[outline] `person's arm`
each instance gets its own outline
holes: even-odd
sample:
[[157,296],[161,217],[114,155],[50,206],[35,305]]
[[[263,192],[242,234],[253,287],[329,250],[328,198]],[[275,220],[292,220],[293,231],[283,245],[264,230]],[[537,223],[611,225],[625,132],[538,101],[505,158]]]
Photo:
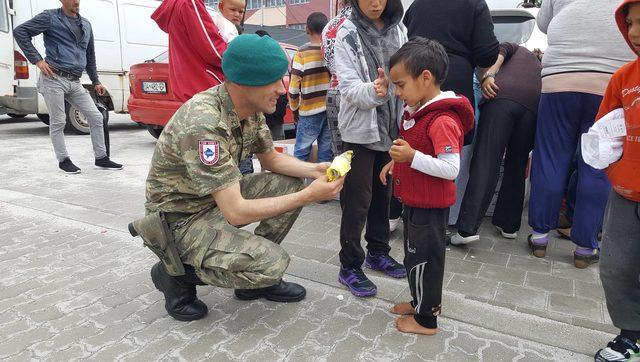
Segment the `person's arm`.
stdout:
[[298,110],[300,105],[301,89],[301,84],[302,78],[304,71],[304,65],[302,57],[299,50],[295,55],[293,59],[291,70],[290,80],[288,92],[289,94],[289,105],[290,109],[294,111]]
[[99,85],[100,83],[97,71],[95,51],[94,40],[93,32],[92,31],[89,41],[86,52],[86,57],[87,61],[86,66],[86,71],[93,85]]
[[543,1],[536,17],[536,21],[538,27],[542,33],[546,34],[548,29],[549,24],[553,16],[553,4],[554,0],[546,0]]
[[460,156],[458,153],[454,154],[438,154],[436,159],[431,156],[424,154],[417,150],[416,153],[411,164],[411,168],[421,172],[432,176],[449,180],[453,180],[458,177],[460,166]]
[[495,77],[503,64],[509,60],[518,49],[518,45],[511,43],[502,43],[500,46],[500,51],[496,63],[489,68],[484,74],[482,78],[482,89],[483,97],[490,100],[496,96],[500,89],[495,81]]
[[262,167],[272,172],[289,176],[296,177],[315,178],[322,177],[325,173],[330,164],[329,162],[321,163],[313,163],[301,161],[296,158],[286,154],[280,153],[274,150],[262,153],[256,153]]
[[201,57],[206,63],[216,67],[221,67],[222,59],[222,55],[226,49],[227,45],[206,9],[203,1],[188,1],[182,10],[183,22],[190,30],[186,33],[192,44],[191,49]]
[[497,58],[499,51],[499,43],[494,34],[494,28],[490,12],[485,1],[479,1],[475,11],[475,19],[473,32],[471,41],[473,58],[475,65],[481,68],[487,68],[494,64]]
[[32,43],[32,38],[48,30],[51,25],[51,15],[46,10],[31,19],[16,27],[13,32],[16,42],[28,60],[33,64],[35,64],[44,59],[43,58]]
[[353,104],[360,109],[365,110],[371,109],[386,103],[391,97],[388,93],[383,97],[379,97],[374,86],[374,82],[364,82],[359,76],[355,68],[360,66],[352,60],[347,49],[346,40],[341,38],[342,29],[340,30],[334,46],[334,59],[337,77],[339,82],[338,87],[342,99],[344,99],[348,102]]

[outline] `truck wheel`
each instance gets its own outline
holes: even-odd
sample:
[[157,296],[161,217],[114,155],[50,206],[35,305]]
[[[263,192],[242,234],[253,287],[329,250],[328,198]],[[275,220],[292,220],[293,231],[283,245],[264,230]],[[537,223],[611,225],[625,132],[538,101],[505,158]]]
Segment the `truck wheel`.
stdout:
[[47,114],[36,114],[37,118],[43,122],[44,124],[49,125],[50,121],[49,120],[49,115]]
[[6,114],[12,118],[19,119],[24,118],[28,115],[24,114],[18,114],[12,113],[8,113]]
[[155,138],[157,139],[159,138],[161,134],[163,129],[162,127],[156,128],[153,126],[147,126],[147,129],[150,134]]
[[[90,134],[90,129],[89,124],[86,118],[76,107],[72,105],[65,101],[66,121],[65,132],[69,132],[77,134]],[[95,102],[98,109],[102,114],[104,123],[108,122],[109,115],[106,107],[99,100]]]

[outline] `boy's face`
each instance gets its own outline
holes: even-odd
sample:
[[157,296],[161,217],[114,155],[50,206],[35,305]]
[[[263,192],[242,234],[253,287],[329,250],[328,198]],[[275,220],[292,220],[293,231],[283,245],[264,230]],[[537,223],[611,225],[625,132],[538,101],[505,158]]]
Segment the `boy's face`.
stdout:
[[431,93],[435,87],[434,78],[429,70],[424,70],[419,76],[414,78],[414,76],[408,72],[403,62],[400,62],[390,69],[390,77],[392,82],[395,86],[395,95],[402,99],[407,105],[413,107],[419,104],[424,104],[429,99],[426,99]]
[[364,15],[371,20],[376,20],[380,18],[387,4],[387,0],[357,0],[358,6]]
[[233,23],[233,24],[238,25],[241,23],[245,8],[245,0],[221,0],[218,5],[220,12],[223,16],[225,18]]
[[630,41],[633,45],[636,52],[640,52],[640,3],[635,3],[629,4],[629,10],[628,14],[626,18],[626,22],[628,27],[628,37]]

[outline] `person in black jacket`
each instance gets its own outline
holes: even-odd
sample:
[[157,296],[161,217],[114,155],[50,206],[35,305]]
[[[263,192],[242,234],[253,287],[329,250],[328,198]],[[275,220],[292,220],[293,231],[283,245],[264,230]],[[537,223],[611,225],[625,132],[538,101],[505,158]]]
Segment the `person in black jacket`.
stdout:
[[279,97],[276,104],[276,111],[271,114],[265,114],[266,123],[271,133],[272,138],[274,141],[279,140],[284,140],[285,138],[283,123],[284,125],[284,119],[288,102],[287,95],[285,94]]
[[[449,74],[442,86],[442,90],[450,90],[467,97],[473,105],[475,100],[473,89],[473,72],[476,67],[487,68],[491,66],[496,62],[499,51],[499,43],[494,34],[491,16],[485,0],[415,0],[408,9],[403,21],[407,29],[409,38],[419,36],[436,40],[444,46],[449,57]],[[470,143],[474,134],[470,131],[465,140],[465,144]]]

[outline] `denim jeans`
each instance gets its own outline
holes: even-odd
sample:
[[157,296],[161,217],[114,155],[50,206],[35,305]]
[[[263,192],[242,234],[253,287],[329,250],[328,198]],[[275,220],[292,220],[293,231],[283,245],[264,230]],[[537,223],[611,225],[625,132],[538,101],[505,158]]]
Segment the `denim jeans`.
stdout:
[[108,155],[105,144],[105,136],[103,128],[103,116],[97,108],[87,89],[85,89],[79,81],[71,81],[63,77],[56,75],[52,77],[47,77],[41,74],[38,81],[38,91],[42,94],[48,110],[50,118],[50,136],[57,159],[60,162],[69,157],[66,147],[64,136],[64,130],[66,123],[65,100],[76,107],[87,119],[90,127],[90,132],[94,155],[97,160]]
[[327,122],[326,111],[318,114],[310,116],[300,116],[296,131],[296,141],[294,149],[294,156],[303,161],[308,161],[311,153],[312,144],[316,139],[318,142],[318,153],[317,162],[331,162],[333,154],[331,148],[331,134]]

